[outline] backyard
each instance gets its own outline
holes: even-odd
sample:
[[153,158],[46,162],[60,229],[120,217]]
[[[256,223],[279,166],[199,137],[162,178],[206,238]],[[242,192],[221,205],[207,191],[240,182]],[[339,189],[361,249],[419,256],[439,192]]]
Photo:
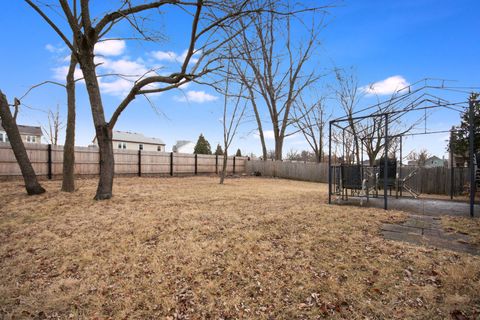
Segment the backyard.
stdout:
[[[27,196],[20,181],[0,182],[0,318],[10,318],[187,319],[314,319],[318,318],[361,319],[446,319],[473,319],[480,315],[480,257],[473,255],[383,239],[380,229],[382,224],[400,222],[406,219],[405,213],[380,209],[327,205],[327,185],[279,179],[253,178],[228,179],[222,186],[215,177],[190,177],[186,178],[119,178],[115,180],[114,198],[104,201],[93,201],[97,179],[77,180],[79,190],[73,194],[60,192],[60,181],[43,182],[48,192],[38,196]],[[443,222],[452,231],[472,232],[472,241],[478,244],[478,221],[456,219]],[[477,227],[464,228],[467,222]]]

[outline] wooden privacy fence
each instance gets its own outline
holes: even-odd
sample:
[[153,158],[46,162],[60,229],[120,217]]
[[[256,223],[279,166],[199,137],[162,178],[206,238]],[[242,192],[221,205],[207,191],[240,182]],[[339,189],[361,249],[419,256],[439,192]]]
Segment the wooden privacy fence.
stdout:
[[[267,176],[306,181],[328,183],[328,163],[301,162],[252,160],[247,162],[246,167],[246,172],[252,174],[255,172],[260,172],[262,176]],[[427,168],[422,167],[417,169],[416,174],[408,181],[408,185],[421,193],[438,194],[450,194],[450,177],[451,173],[450,169],[445,167]],[[455,195],[467,192],[469,181],[469,168],[463,167],[456,167],[454,170],[454,178],[453,182]],[[403,166],[401,177],[406,177],[415,167]]]
[[[171,175],[215,174],[222,170],[223,156],[186,154],[180,153],[114,149],[115,165],[115,175],[136,175],[140,176]],[[37,176],[44,176],[50,179],[62,175],[63,157],[63,146],[56,146],[40,144],[25,144],[27,153]],[[90,176],[99,174],[99,155],[98,148],[86,147],[75,147],[75,174],[80,176],[84,175]],[[21,176],[21,172],[9,143],[0,143],[0,179]],[[248,157],[228,157],[227,174],[240,174],[245,172],[245,164]]]

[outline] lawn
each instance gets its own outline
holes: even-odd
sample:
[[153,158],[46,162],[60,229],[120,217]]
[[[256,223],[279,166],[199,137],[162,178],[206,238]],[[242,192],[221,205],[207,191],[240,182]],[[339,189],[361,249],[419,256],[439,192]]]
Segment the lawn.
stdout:
[[225,186],[218,185],[218,179],[210,177],[185,178],[119,178],[115,180],[114,196],[110,201],[92,201],[97,180],[79,180],[79,192],[68,194],[59,192],[60,181],[44,182],[49,193],[39,196],[26,196],[19,182],[2,182],[0,200],[0,318],[196,319],[439,319],[477,317],[480,313],[480,257],[383,240],[379,230],[382,223],[403,220],[405,215],[399,212],[343,206],[326,205],[326,185],[277,179],[253,178],[227,179]]

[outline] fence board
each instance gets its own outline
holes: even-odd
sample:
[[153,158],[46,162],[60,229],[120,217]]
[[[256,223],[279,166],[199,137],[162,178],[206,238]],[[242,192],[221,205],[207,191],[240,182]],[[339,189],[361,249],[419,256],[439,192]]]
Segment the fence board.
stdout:
[[[281,161],[271,161],[253,160],[246,162],[246,167],[245,172],[252,174],[255,172],[260,172],[262,176],[277,177],[298,180],[328,183],[328,163],[301,162]],[[401,177],[404,178],[414,170],[416,170],[416,174],[408,181],[408,185],[421,193],[438,194],[450,194],[450,169],[445,167],[427,168],[422,167],[420,168],[406,166],[402,168]],[[463,167],[456,167],[454,170],[454,187],[455,195],[466,191],[469,182],[468,177],[469,168]]]
[[[115,165],[114,169],[116,175],[137,175],[139,172],[139,160],[141,175],[170,175],[171,162],[171,153],[167,152],[142,151],[140,157],[138,150],[122,150],[114,149],[114,153]],[[99,175],[99,154],[98,149],[88,147],[75,147],[75,174],[80,176],[83,175]],[[48,145],[38,144],[26,144],[25,147],[34,169],[38,176],[46,176],[48,173]],[[21,172],[9,143],[0,143],[0,179],[10,177],[21,176]],[[191,154],[173,153],[173,171],[174,175],[193,175],[195,172],[195,155]],[[216,155],[197,155],[197,174],[216,174]],[[52,146],[52,174],[57,177],[62,175],[63,157],[63,146]],[[246,168],[245,163],[248,157],[236,157],[235,162],[235,172],[238,174],[244,173]],[[228,161],[227,172],[232,174],[233,170],[233,157],[229,157]],[[218,159],[218,169],[220,172],[222,163],[221,155]]]

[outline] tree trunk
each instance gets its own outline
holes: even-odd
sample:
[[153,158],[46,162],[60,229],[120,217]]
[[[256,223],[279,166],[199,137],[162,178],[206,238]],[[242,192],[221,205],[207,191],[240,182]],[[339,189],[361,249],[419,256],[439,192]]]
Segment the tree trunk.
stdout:
[[252,104],[256,120],[258,129],[259,135],[261,141],[262,151],[262,157],[263,161],[266,161],[267,159],[267,150],[264,136],[263,129],[260,116],[257,108],[256,103],[253,102],[254,100],[252,99]]
[[112,193],[114,173],[114,161],[112,139],[112,131],[108,124],[105,120],[105,116],[98,81],[95,70],[93,47],[90,50],[83,48],[82,52],[88,51],[87,57],[83,56],[79,62],[82,70],[85,81],[95,127],[97,143],[99,148],[100,163],[99,181],[94,199],[99,200],[109,199],[112,197]]
[[112,140],[112,132],[107,125],[96,127],[97,140],[99,148],[100,162],[100,176],[95,198],[95,200],[101,200],[110,199],[112,195],[114,172],[114,158]]
[[224,182],[225,177],[227,172],[227,166],[228,156],[227,149],[226,147],[223,156],[223,163],[222,170],[220,176],[220,184],[223,184]]
[[16,159],[20,167],[25,184],[26,190],[28,195],[35,195],[44,193],[45,189],[39,184],[34,170],[29,159],[15,120],[12,115],[5,95],[0,90],[0,116],[2,120],[2,125],[6,132]]
[[282,160],[283,146],[283,137],[275,137],[275,160]]
[[75,84],[74,73],[77,62],[74,53],[71,56],[70,64],[66,80],[67,103],[68,109],[67,119],[66,136],[63,155],[64,162],[63,163],[63,178],[61,190],[67,192],[75,192],[75,176],[74,172],[75,162],[75,125],[76,111]]

